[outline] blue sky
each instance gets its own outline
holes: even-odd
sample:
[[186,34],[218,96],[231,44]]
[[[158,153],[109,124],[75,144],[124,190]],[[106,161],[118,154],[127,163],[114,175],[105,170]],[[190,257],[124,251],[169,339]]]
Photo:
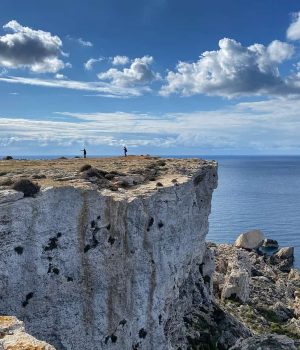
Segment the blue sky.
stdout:
[[134,154],[298,154],[300,150],[300,101],[300,6],[298,1],[290,0],[231,1],[169,0],[52,1],[48,2],[2,0],[0,6],[0,155],[77,154],[84,144],[90,153],[96,155],[119,154],[124,144]]

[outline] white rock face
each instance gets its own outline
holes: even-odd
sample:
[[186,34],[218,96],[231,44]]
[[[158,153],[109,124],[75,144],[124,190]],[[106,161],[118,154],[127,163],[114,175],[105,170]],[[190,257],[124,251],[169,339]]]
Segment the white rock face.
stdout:
[[197,172],[180,183],[142,192],[138,196],[133,192],[116,193],[106,190],[100,191],[69,187],[48,188],[35,197],[0,203],[0,313],[15,315],[24,322],[29,333],[52,344],[58,349],[78,350],[91,349],[142,349],[171,350],[164,333],[164,328],[168,318],[169,305],[179,298],[179,289],[192,269],[194,260],[203,259],[212,192],[217,183],[216,164],[207,162]]
[[243,252],[238,252],[235,257],[234,255],[228,265],[228,271],[225,277],[225,279],[221,297],[223,299],[234,297],[238,298],[240,301],[245,302],[249,299],[250,289],[251,266],[250,261],[247,257]]
[[24,195],[22,192],[18,192],[14,190],[10,190],[6,189],[4,190],[0,190],[0,204],[2,203],[13,202],[24,197]]
[[259,230],[252,230],[250,231],[249,231],[240,235],[235,242],[234,246],[247,249],[253,249],[257,248],[261,244],[264,239],[264,237],[263,233]]

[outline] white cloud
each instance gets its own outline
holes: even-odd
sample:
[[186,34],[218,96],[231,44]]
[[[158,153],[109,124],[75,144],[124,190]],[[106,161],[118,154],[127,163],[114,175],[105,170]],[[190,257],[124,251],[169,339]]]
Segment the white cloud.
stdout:
[[141,94],[151,91],[148,87],[144,86],[136,88],[127,86],[125,87],[114,85],[110,83],[102,82],[90,82],[69,80],[59,79],[41,79],[37,78],[15,77],[0,77],[0,81],[13,84],[19,84],[37,86],[68,89],[74,90],[89,91],[97,93],[104,97],[126,98],[140,96]]
[[57,74],[56,73],[55,78],[61,80],[62,79],[66,79],[67,77],[65,75],[61,74]]
[[153,57],[149,56],[144,56],[140,58],[135,58],[132,62],[129,68],[124,68],[123,70],[119,70],[114,68],[109,69],[108,71],[97,74],[100,80],[106,80],[110,81],[111,85],[122,87],[126,87],[140,85],[147,85],[151,83],[156,80],[160,79],[160,75],[151,69],[151,65],[153,62]]
[[280,76],[277,65],[290,58],[293,54],[294,50],[293,46],[286,43],[275,40],[267,47],[260,44],[255,44],[248,47],[244,47],[238,42],[232,39],[225,38],[219,41],[219,50],[215,51],[207,51],[202,54],[197,62],[179,62],[175,72],[169,71],[166,78],[167,84],[163,86],[160,93],[163,95],[168,95],[174,93],[179,93],[186,96],[198,94],[217,95],[219,96],[230,97],[242,95],[265,94],[284,94],[293,93],[294,87],[290,87]]
[[112,58],[112,64],[115,65],[125,65],[129,63],[130,61],[128,57],[126,56],[122,56],[118,55]]
[[289,27],[287,31],[287,38],[291,40],[300,40],[300,12],[296,13],[295,12],[293,20]]
[[81,46],[90,47],[94,46],[93,45],[90,41],[85,41],[81,38],[79,38],[78,41]]
[[58,118],[54,117],[49,120],[38,120],[22,118],[10,118],[0,117],[0,138],[3,146],[8,144],[37,145],[66,145],[75,144],[85,139],[92,145],[113,146],[121,146],[125,143],[131,147],[147,146],[151,148],[161,147],[161,153],[168,153],[168,149],[179,149],[182,153],[187,149],[199,154],[204,150],[209,150],[213,154],[219,150],[234,153],[253,152],[270,153],[284,152],[288,153],[299,152],[300,148],[300,122],[299,118],[300,100],[274,99],[257,102],[240,103],[228,108],[224,108],[213,111],[198,111],[187,113],[166,113],[162,115],[117,112],[111,113],[75,113],[67,112],[57,113]]
[[278,40],[273,40],[269,45],[266,50],[267,54],[262,56],[264,56],[261,60],[266,60],[267,64],[277,63],[281,63],[286,60],[291,58],[294,52],[294,50],[293,46],[289,45],[288,43],[282,42]]
[[87,61],[84,64],[84,68],[89,71],[90,70],[92,70],[95,63],[100,62],[104,60],[104,57],[100,57],[96,59],[95,58],[91,58]]
[[74,42],[78,43],[80,46],[85,47],[93,47],[93,43],[89,41],[84,40],[81,38],[76,38],[69,35],[67,35],[66,38],[71,41]]
[[59,57],[61,53],[62,44],[61,39],[57,36],[53,36],[51,33],[40,30],[34,30],[28,27],[24,27],[14,20],[12,20],[2,27],[6,30],[12,31],[13,32],[0,37],[0,66],[10,69],[21,68],[27,68],[33,72],[40,73],[48,72],[55,73],[66,66],[65,64]]

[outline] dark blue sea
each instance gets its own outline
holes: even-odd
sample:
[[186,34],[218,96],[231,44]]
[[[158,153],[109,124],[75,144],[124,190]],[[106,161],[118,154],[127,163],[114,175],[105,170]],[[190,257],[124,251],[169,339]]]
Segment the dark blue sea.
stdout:
[[219,243],[224,242],[233,243],[238,235],[242,232],[253,229],[261,229],[267,238],[276,239],[281,246],[295,246],[295,266],[300,269],[300,157],[296,156],[248,157],[236,157],[214,156],[219,165],[219,184],[213,195],[212,210],[210,217],[210,227],[207,239]]
[[[213,195],[212,210],[210,217],[210,227],[207,239],[219,243],[233,243],[240,233],[253,229],[261,229],[266,237],[278,240],[280,246],[295,246],[295,266],[300,268],[300,156],[201,156],[204,158],[217,160],[219,165],[219,184]],[[42,159],[57,158],[58,156],[20,157],[21,158]]]

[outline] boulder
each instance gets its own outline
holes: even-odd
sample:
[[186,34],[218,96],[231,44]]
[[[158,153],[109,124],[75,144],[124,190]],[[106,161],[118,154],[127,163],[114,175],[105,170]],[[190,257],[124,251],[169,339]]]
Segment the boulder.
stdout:
[[245,270],[233,270],[230,274],[230,275],[225,277],[225,281],[221,296],[222,299],[230,299],[228,298],[238,299],[242,302],[246,302],[249,298],[250,291],[249,284],[250,276],[249,278],[249,273]]
[[259,230],[252,230],[245,233],[242,233],[237,239],[234,244],[236,247],[248,249],[255,249],[259,247],[264,239],[264,237],[263,233]]
[[277,257],[281,259],[288,259],[294,257],[294,247],[283,247],[285,248],[281,248],[275,255]]
[[256,335],[252,337],[248,338],[244,340],[239,340],[234,346],[229,349],[232,350],[287,350],[297,350],[294,340],[284,335],[270,334],[265,335]]
[[297,319],[300,319],[300,299],[298,298],[296,298],[294,303],[293,306],[294,314]]
[[272,306],[273,313],[274,312],[276,315],[277,319],[281,321],[281,322],[285,322],[292,318],[293,318],[294,315],[292,310],[279,301]]
[[298,270],[296,269],[294,269],[292,268],[289,273],[288,278],[290,280],[300,280],[300,275]]
[[262,246],[266,248],[270,248],[275,249],[279,247],[279,245],[277,241],[272,239],[264,239],[262,243]]

